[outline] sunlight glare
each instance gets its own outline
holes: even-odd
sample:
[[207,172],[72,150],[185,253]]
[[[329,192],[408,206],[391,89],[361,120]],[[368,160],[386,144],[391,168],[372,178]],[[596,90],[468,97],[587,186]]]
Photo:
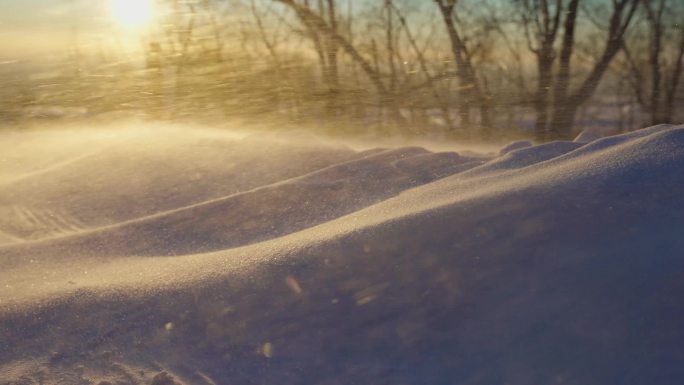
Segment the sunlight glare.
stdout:
[[110,0],[111,4],[112,15],[117,22],[126,27],[133,28],[145,26],[150,23],[153,17],[153,0]]

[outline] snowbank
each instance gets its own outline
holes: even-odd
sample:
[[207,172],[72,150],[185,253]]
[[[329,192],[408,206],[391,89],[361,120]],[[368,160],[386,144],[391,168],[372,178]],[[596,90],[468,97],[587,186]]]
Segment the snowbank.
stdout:
[[681,303],[684,293],[684,128],[663,125],[625,135],[586,142],[557,142],[536,146],[514,146],[492,159],[431,152],[418,147],[360,152],[314,140],[305,144],[254,137],[239,139],[193,133],[156,143],[144,138],[94,142],[88,153],[57,167],[42,165],[0,178],[0,206],[20,212],[27,224],[17,230],[16,220],[0,222],[5,243],[0,250],[0,382],[163,384],[300,383],[513,384],[673,384],[684,376],[684,311]]

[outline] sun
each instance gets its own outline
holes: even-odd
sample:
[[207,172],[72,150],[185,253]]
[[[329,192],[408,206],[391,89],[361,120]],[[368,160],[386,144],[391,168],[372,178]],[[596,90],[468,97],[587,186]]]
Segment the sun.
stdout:
[[146,26],[152,21],[154,14],[154,9],[153,0],[110,0],[112,16],[119,23],[123,26],[129,28],[137,28]]

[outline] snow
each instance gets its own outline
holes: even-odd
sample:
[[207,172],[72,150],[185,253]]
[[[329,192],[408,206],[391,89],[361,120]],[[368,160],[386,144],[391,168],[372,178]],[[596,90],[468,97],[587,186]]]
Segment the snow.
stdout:
[[583,130],[574,140],[575,142],[582,143],[588,143],[599,139],[605,136],[601,134],[593,131],[587,130]]
[[243,137],[205,130],[142,130],[3,133],[0,160],[0,319],[0,383],[185,384],[275,383],[538,384],[673,384],[684,376],[684,312],[681,300],[684,294],[684,127],[661,125],[619,136],[587,141],[516,144],[490,157],[412,147],[358,151],[344,145],[305,136],[254,135]]
[[532,142],[525,140],[518,140],[520,141],[515,141],[508,144],[501,148],[499,152],[499,155],[504,155],[514,150],[516,150],[532,146]]

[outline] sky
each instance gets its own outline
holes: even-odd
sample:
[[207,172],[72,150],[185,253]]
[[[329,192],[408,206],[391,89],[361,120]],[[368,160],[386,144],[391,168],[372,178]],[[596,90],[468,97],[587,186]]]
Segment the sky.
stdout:
[[0,21],[2,26],[40,28],[48,25],[56,27],[62,27],[80,24],[87,26],[100,25],[107,22],[108,16],[108,0],[89,1],[81,0],[0,0]]
[[111,15],[109,0],[0,0],[0,59],[15,56],[37,55],[53,52],[63,51],[67,46],[96,44],[104,42],[108,44],[122,37],[116,22]]

